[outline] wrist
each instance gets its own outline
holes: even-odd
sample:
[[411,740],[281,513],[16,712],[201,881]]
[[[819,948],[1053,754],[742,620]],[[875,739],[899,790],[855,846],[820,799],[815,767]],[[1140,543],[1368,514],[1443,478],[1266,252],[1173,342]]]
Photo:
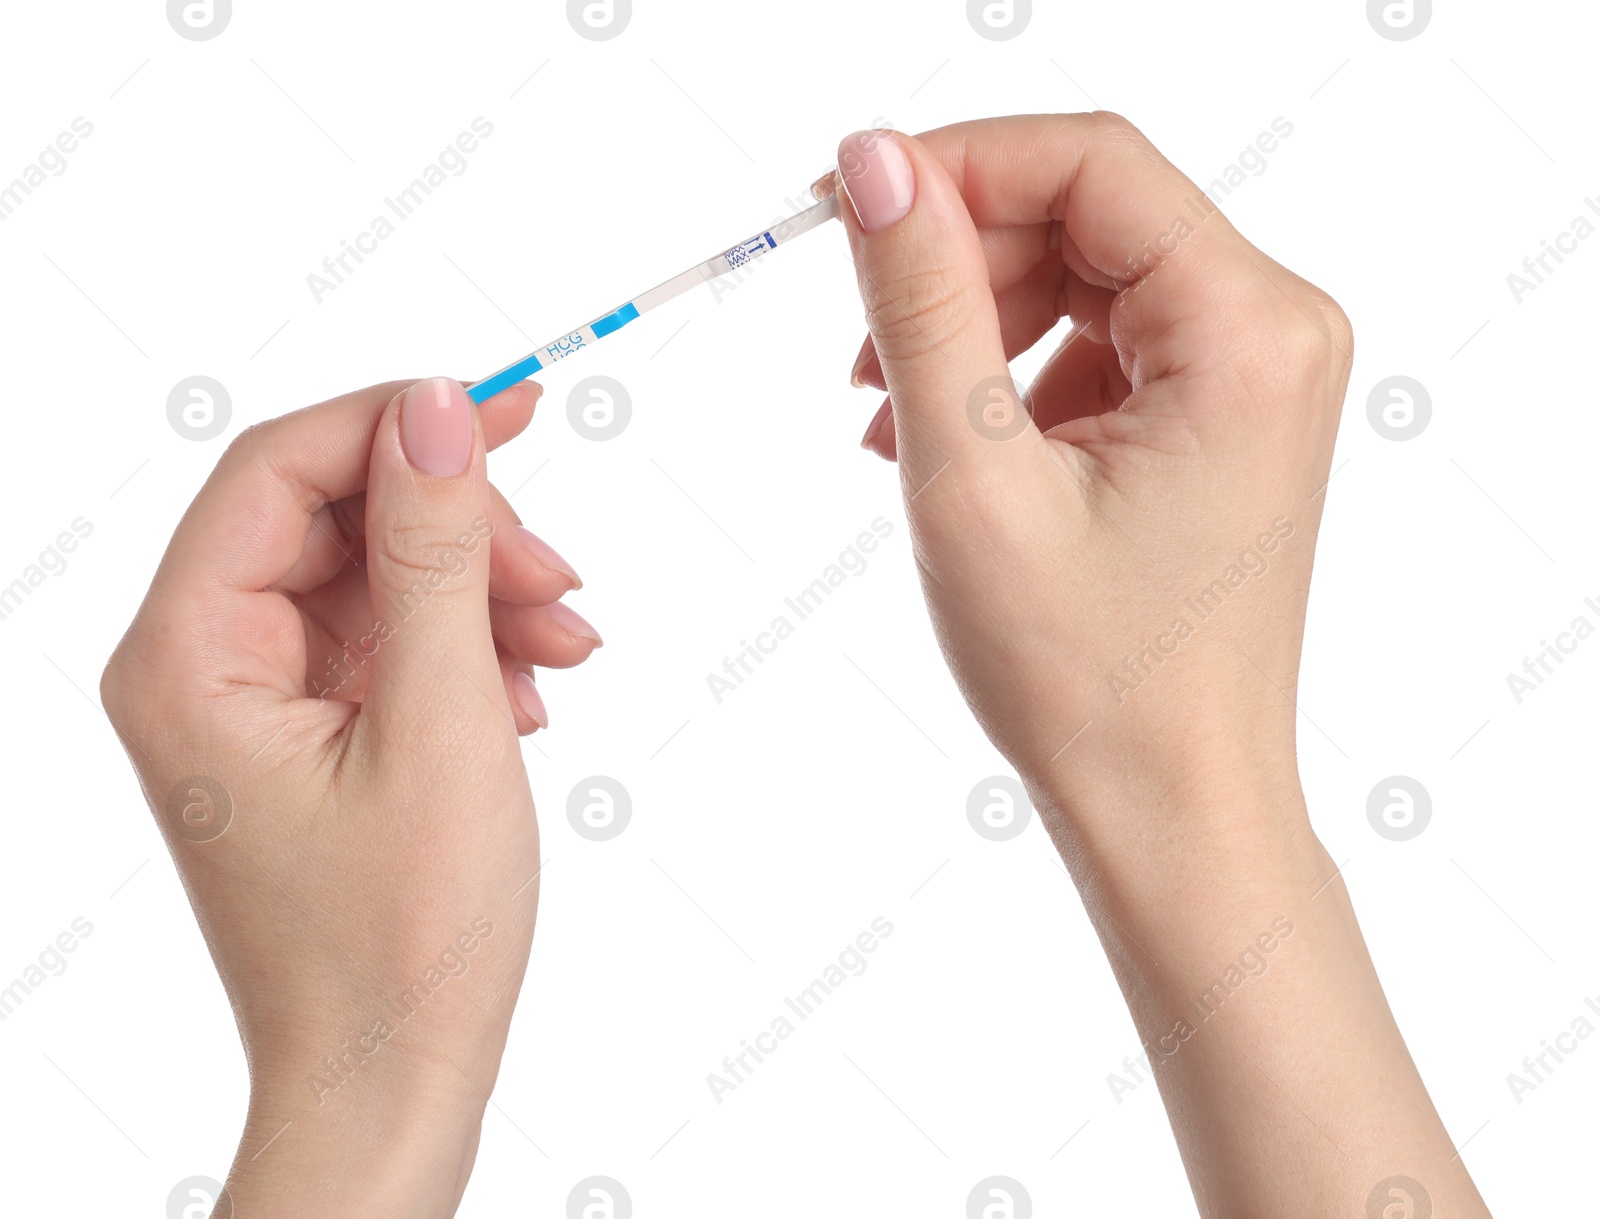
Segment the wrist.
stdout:
[[1301,876],[1319,861],[1321,850],[1311,829],[1291,741],[1281,749],[1231,750],[1215,741],[1182,753],[1174,748],[1084,749],[1078,756],[1024,771],[1021,776],[1047,829],[1079,887],[1155,888],[1176,897],[1191,888],[1206,889],[1205,873],[1264,882],[1276,877]]
[[1347,897],[1336,879],[1336,866],[1311,827],[1297,777],[1270,771],[1233,771],[1225,785],[1214,774],[1184,779],[1139,772],[1097,786],[1091,794],[1074,785],[1068,798],[1035,779],[1029,789],[1121,977],[1138,976],[1140,989],[1189,981],[1184,963],[1220,961],[1248,950],[1258,940],[1287,938],[1282,925],[1353,925]]
[[439,1219],[454,1213],[474,1161],[487,1096],[457,1072],[398,1072],[351,1079],[331,1093],[285,1077],[283,1071],[256,1072],[245,1127],[227,1185],[235,1213],[262,1219],[279,1216],[308,1217]]

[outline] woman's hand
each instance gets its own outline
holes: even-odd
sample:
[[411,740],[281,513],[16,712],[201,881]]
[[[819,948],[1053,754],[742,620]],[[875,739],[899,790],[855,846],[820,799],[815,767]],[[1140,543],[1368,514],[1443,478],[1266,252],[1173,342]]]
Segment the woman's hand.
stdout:
[[[1142,783],[1201,785],[1216,795],[1288,795],[1295,787],[1291,689],[1298,663],[1313,547],[1351,353],[1350,325],[1332,299],[1252,247],[1205,196],[1121,118],[1099,114],[967,122],[913,140],[865,132],[842,145],[839,171],[859,217],[847,217],[871,332],[855,376],[890,392],[864,443],[899,462],[924,589],[948,659],[981,723],[1027,781],[1081,825],[1097,816],[1137,755]],[[1075,326],[1024,397],[1013,392],[1006,365],[1066,316]]]
[[439,379],[374,386],[248,430],[233,443],[181,522],[140,611],[107,668],[100,691],[172,852],[235,1012],[251,1071],[251,1109],[228,1189],[240,1215],[449,1215],[464,1185],[529,953],[538,888],[538,833],[517,737],[547,723],[530,667],[578,664],[601,642],[596,632],[557,600],[579,580],[557,553],[525,530],[486,476],[485,452],[523,431],[532,416],[538,387],[520,384],[474,410],[458,382]]
[[[1164,1098],[1204,1215],[1357,1215],[1398,1176],[1422,1182],[1439,1215],[1486,1214],[1395,1028],[1335,867],[1310,830],[1295,764],[1296,684],[1315,537],[1351,358],[1351,327],[1331,298],[1262,254],[1124,119],[1100,114],[965,122],[917,138],[865,131],[842,143],[838,174],[854,206],[844,212],[870,330],[854,378],[889,392],[863,443],[899,463],[916,560],[942,650],[980,723],[1027,784],[1102,936]],[[1006,365],[1068,315],[1075,327],[1023,397],[1012,388]]]

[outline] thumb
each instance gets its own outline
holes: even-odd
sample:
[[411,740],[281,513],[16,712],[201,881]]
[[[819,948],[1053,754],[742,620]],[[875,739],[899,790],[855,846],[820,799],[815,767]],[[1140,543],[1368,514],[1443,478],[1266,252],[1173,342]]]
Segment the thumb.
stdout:
[[1010,377],[984,252],[975,226],[960,193],[941,163],[911,136],[874,129],[847,136],[839,148],[839,178],[853,208],[843,210],[868,326],[890,393],[903,480],[912,494],[948,465],[977,474],[984,468],[1012,458],[1010,441],[1036,433]]
[[371,670],[362,715],[374,717],[384,738],[400,738],[425,707],[430,721],[443,714],[462,722],[476,722],[498,704],[509,720],[488,612],[490,535],[493,531],[483,438],[476,411],[459,382],[443,378],[418,381],[391,401],[378,427],[371,454],[366,505],[366,545],[374,637],[361,648]]

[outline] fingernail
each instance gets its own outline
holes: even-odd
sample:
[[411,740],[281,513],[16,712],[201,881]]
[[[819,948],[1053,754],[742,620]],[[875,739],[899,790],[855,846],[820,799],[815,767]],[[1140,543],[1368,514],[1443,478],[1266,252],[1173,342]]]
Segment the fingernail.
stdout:
[[563,603],[558,601],[546,607],[548,615],[560,627],[575,636],[592,640],[597,647],[604,642],[594,627],[575,611]]
[[891,401],[887,398],[872,418],[861,440],[861,448],[873,450],[875,441],[892,414]]
[[841,179],[863,229],[868,233],[876,233],[897,222],[910,210],[914,195],[914,175],[909,159],[894,137],[886,131],[868,130],[847,137],[840,146],[839,165]]
[[512,677],[512,690],[520,710],[541,728],[548,728],[548,714],[542,699],[532,678],[527,673],[519,672]]
[[459,383],[443,378],[431,378],[414,383],[406,392],[401,404],[399,429],[403,449],[412,466],[433,477],[455,477],[465,471],[470,460],[473,441],[472,405]]
[[866,339],[852,367],[850,380],[853,387],[859,388],[869,385],[881,389],[886,389],[882,371],[873,340],[870,335]]
[[517,525],[517,533],[538,561],[545,566],[563,574],[569,578],[573,589],[581,589],[582,581],[575,569],[551,546],[525,527]]

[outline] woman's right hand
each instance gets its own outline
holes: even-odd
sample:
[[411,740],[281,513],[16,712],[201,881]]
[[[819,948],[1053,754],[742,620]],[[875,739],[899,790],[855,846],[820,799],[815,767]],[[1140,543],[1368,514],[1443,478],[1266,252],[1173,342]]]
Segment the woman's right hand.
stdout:
[[[1201,1213],[1210,1216],[1391,1214],[1487,1214],[1396,1029],[1337,870],[1310,828],[1295,761],[1296,685],[1315,537],[1351,358],[1351,327],[1331,298],[1262,254],[1125,119],[1097,114],[968,122],[919,137],[865,131],[842,144],[838,171],[854,207],[844,211],[870,333],[856,376],[889,392],[863,443],[898,462],[917,565],[942,649],[976,717],[1028,786],[1098,929],[1166,1105]],[[1020,402],[1006,367],[1066,315],[1076,326]]]
[[[1351,328],[1334,300],[1255,249],[1201,192],[1124,120],[1110,114],[1006,118],[958,124],[916,138],[864,131],[842,143],[839,175],[855,209],[844,209],[870,333],[854,376],[889,393],[863,444],[899,463],[917,561],[941,645],[968,701],[991,738],[1074,836],[1090,834],[1103,814],[1130,830],[1129,790],[1205,790],[1231,807],[1235,795],[1279,801],[1295,790],[1293,694],[1317,524],[1351,358]],[[1020,403],[1006,366],[1066,316],[1075,326]]]

